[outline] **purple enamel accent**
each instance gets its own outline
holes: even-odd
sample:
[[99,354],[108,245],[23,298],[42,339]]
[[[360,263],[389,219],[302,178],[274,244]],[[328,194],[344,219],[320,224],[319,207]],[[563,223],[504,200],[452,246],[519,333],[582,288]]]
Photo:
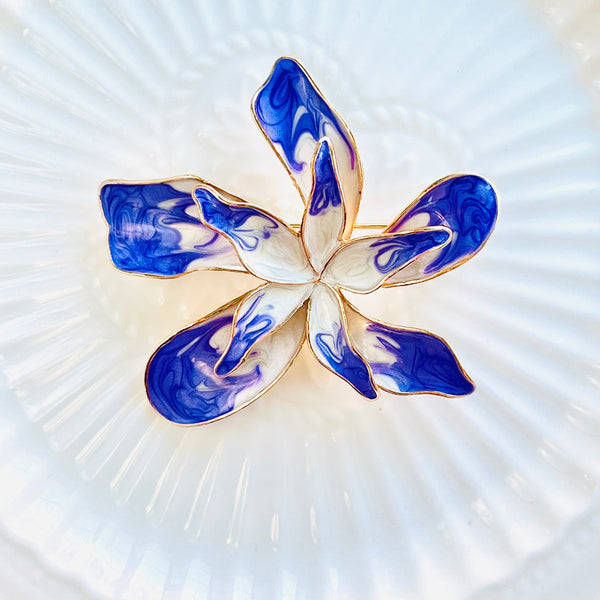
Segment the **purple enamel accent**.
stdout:
[[400,236],[381,237],[369,246],[377,251],[373,258],[375,267],[380,273],[385,274],[391,273],[399,269],[421,254],[437,246],[444,244],[448,239],[450,234],[442,230],[435,230],[431,231],[418,231]]
[[424,274],[428,276],[453,267],[463,259],[476,253],[489,237],[497,217],[497,202],[496,195],[491,185],[484,178],[474,175],[462,175],[447,179],[436,185],[413,207],[401,215],[393,225],[388,228],[388,232],[399,232],[404,224],[417,215],[427,214],[429,218],[428,226],[440,225],[448,227],[453,233],[450,243],[442,249],[438,257],[425,267]]
[[271,75],[254,99],[254,108],[258,123],[270,140],[275,144],[280,144],[288,166],[294,171],[299,173],[305,168],[306,163],[295,160],[295,153],[300,137],[307,132],[316,141],[327,134],[324,128],[328,125],[334,128],[342,138],[349,152],[351,169],[355,169],[356,157],[353,145],[346,131],[327,103],[313,85],[304,71],[296,61],[287,58],[277,60]]
[[317,153],[314,166],[315,174],[315,182],[309,203],[309,215],[315,216],[327,211],[330,206],[336,207],[340,205],[342,200],[341,192],[335,175],[331,150],[328,142],[325,139],[321,144]]
[[322,354],[322,357],[331,368],[339,375],[346,380],[362,394],[369,399],[377,398],[377,392],[372,383],[369,371],[364,361],[352,348],[345,337],[343,328],[340,323],[333,323],[334,333],[325,332],[314,335],[316,345]]
[[233,315],[223,315],[208,320],[198,325],[182,331],[158,349],[148,365],[146,380],[149,398],[152,404],[161,415],[176,423],[189,425],[201,423],[223,415],[233,410],[238,394],[261,383],[262,375],[258,365],[251,371],[242,375],[234,375],[221,378],[216,375],[213,369],[221,354],[210,341],[222,329],[231,325]]
[[257,307],[264,295],[264,293],[257,296],[249,307],[237,320],[234,326],[234,331],[231,343],[222,360],[217,366],[216,370],[216,374],[220,376],[225,375],[235,369],[240,363],[246,352],[262,337],[276,326],[275,320],[272,316],[263,313],[257,312]]
[[424,332],[389,327],[372,321],[367,327],[366,331],[371,334],[375,334],[377,341],[375,347],[385,351],[391,356],[387,361],[368,361],[374,375],[382,374],[393,379],[401,392],[409,393],[426,392],[436,392],[454,396],[470,394],[474,390],[474,386],[464,375],[455,357],[450,349],[440,338]]
[[[103,186],[100,193],[101,205],[110,229],[109,236],[109,247],[112,259],[116,267],[124,271],[161,276],[171,276],[184,273],[191,262],[198,259],[225,256],[233,249],[228,241],[217,233],[208,229],[197,217],[190,216],[186,211],[190,206],[197,211],[194,200],[189,193],[179,191],[166,183],[136,184],[111,183]],[[194,246],[194,250],[180,248],[181,234],[173,227],[179,224],[196,227],[207,235],[207,243]]]
[[[267,240],[275,230],[279,228],[279,224],[272,218],[259,209],[249,206],[230,205],[222,201],[205,188],[197,188],[194,193],[200,204],[204,221],[212,227],[228,236],[242,248],[247,251],[255,251],[262,239]],[[259,228],[255,222],[251,228],[243,226],[251,217],[257,217],[262,221]]]

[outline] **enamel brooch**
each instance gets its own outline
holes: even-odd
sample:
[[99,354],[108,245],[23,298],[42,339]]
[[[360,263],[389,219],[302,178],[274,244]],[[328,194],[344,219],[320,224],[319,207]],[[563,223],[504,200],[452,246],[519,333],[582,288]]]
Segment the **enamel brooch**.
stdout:
[[187,176],[152,182],[107,181],[100,187],[100,201],[109,229],[108,243],[113,264],[124,272],[169,278],[205,268],[249,272],[265,283],[172,336],[155,351],[146,368],[146,388],[150,403],[162,416],[179,425],[206,424],[235,413],[262,395],[284,375],[306,339],[319,364],[337,374],[365,398],[373,401],[381,389],[394,394],[429,393],[455,397],[473,392],[474,386],[445,340],[428,332],[387,324],[364,316],[344,297],[347,291],[366,295],[382,287],[409,285],[431,279],[459,266],[478,252],[491,234],[497,215],[497,199],[491,184],[478,175],[467,174],[451,175],[431,185],[378,234],[354,237],[362,186],[362,168],[352,134],[297,60],[281,57],[252,101],[252,111],[259,127],[289,173],[304,202],[306,208],[299,228],[288,225],[280,218],[201,179]]

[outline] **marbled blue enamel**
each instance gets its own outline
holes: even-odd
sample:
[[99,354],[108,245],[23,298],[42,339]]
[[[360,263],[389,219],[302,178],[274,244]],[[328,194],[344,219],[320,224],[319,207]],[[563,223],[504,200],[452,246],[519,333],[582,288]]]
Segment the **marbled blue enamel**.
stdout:
[[382,237],[371,244],[370,247],[378,250],[373,257],[373,261],[376,269],[383,274],[393,273],[424,252],[430,249],[443,244],[448,240],[450,234],[444,230],[422,231],[412,233],[408,233],[401,236]]
[[264,295],[264,293],[256,297],[248,309],[242,314],[238,318],[235,324],[231,344],[218,365],[215,371],[220,376],[225,375],[233,370],[239,365],[245,354],[259,339],[274,328],[276,324],[275,320],[271,315],[259,312],[257,308]]
[[[109,237],[109,246],[113,262],[119,269],[130,272],[164,276],[171,276],[183,273],[192,261],[222,253],[222,245],[218,249],[215,245],[220,236],[207,228],[199,219],[187,214],[186,209],[192,206],[196,210],[195,202],[190,194],[179,191],[165,183],[139,184],[125,184],[116,183],[103,186],[100,193],[102,208],[110,228]],[[176,224],[183,224],[195,226],[209,232],[208,242],[202,245],[195,246],[194,251],[182,250],[180,246],[181,234],[172,226]]]
[[331,207],[336,207],[341,205],[342,201],[342,197],[334,169],[330,146],[325,139],[321,144],[317,153],[314,166],[315,174],[315,180],[314,185],[309,203],[309,214],[315,216],[326,212]]
[[[204,220],[210,226],[228,236],[244,250],[255,251],[261,240],[269,238],[273,232],[279,228],[279,224],[269,216],[259,209],[251,206],[230,205],[222,201],[205,188],[197,188],[194,193],[199,202]],[[260,228],[255,221],[252,227],[244,227],[245,223],[252,217],[258,217],[261,221]]]
[[425,268],[424,273],[429,276],[446,269],[478,251],[491,233],[497,216],[497,202],[496,195],[491,185],[484,179],[475,175],[463,175],[450,178],[438,184],[424,196],[417,204],[404,214],[400,218],[389,231],[398,231],[402,225],[415,216],[426,213],[430,219],[428,225],[444,225],[453,231],[452,241],[441,251],[439,256]]
[[356,157],[353,145],[344,128],[325,100],[315,88],[306,74],[297,62],[288,58],[278,60],[269,79],[255,97],[254,104],[255,113],[259,125],[272,142],[281,145],[287,164],[293,171],[301,172],[307,164],[296,161],[295,154],[300,137],[305,133],[309,133],[316,142],[326,134],[325,126],[329,125],[337,131],[344,141],[350,155],[351,168],[355,169]]
[[259,385],[263,376],[258,365],[249,373],[224,377],[217,377],[213,370],[220,354],[211,344],[211,338],[222,329],[232,324],[232,314],[215,317],[181,332],[160,347],[149,363],[146,375],[147,388],[150,401],[159,413],[173,422],[188,425],[201,423],[223,415],[233,410],[237,395],[242,391]]
[[391,360],[383,362],[368,361],[374,375],[381,374],[394,379],[401,392],[411,393],[424,392],[435,392],[451,395],[465,395],[474,391],[474,386],[463,374],[455,357],[447,345],[440,339],[428,333],[394,328],[372,322],[367,327],[367,332],[377,335],[377,343],[380,348],[391,354]]
[[363,395],[368,398],[373,399],[377,397],[377,392],[372,383],[369,371],[363,360],[354,350],[345,338],[344,331],[340,323],[333,323],[335,333],[316,333],[315,338],[315,343],[329,366],[339,375],[346,380]]

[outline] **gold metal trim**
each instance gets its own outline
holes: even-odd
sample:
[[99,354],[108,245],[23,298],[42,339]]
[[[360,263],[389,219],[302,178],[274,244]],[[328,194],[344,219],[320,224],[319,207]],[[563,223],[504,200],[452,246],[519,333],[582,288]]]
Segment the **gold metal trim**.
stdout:
[[[307,205],[308,201],[283,157],[277,150],[273,143],[263,130],[255,111],[255,103],[256,99],[262,90],[266,87],[267,83],[271,78],[278,62],[283,59],[287,59],[292,61],[297,64],[316,91],[345,129],[348,136],[353,147],[356,159],[357,172],[359,185],[352,223],[358,213],[362,197],[362,193],[364,181],[362,163],[357,148],[356,140],[351,130],[343,118],[333,106],[329,102],[304,67],[298,60],[290,56],[285,55],[278,58],[265,81],[254,94],[251,101],[251,111],[254,119],[260,131],[283,165],[291,179],[293,184],[297,189],[304,204]],[[348,226],[349,220],[347,220],[346,227],[342,238],[347,240],[350,236],[353,228]]]
[[[178,176],[146,180],[131,180],[111,179],[105,180],[98,186],[97,196],[99,209],[103,219],[107,233],[110,234],[111,228],[102,207],[101,194],[103,188],[107,185],[148,185],[153,184],[166,183],[188,179],[197,181],[201,184],[208,184],[223,193],[234,198],[241,203],[248,204],[244,200],[216,186],[213,186],[202,178],[194,175],[185,174]],[[110,251],[110,247],[107,243],[110,262],[111,266],[118,272],[138,277],[162,280],[179,278],[194,272],[203,271],[222,271],[249,274],[242,262],[240,268],[226,267],[216,267],[216,266],[197,268],[174,275],[159,275],[135,272],[121,269],[114,264]]]
[[[409,235],[415,233],[430,231],[445,231],[450,233],[449,237],[444,244],[436,246],[417,255],[392,275],[385,278],[382,283],[365,291],[355,291],[345,287],[340,284],[336,284],[335,287],[345,289],[354,293],[365,295],[371,293],[384,286],[386,281],[420,258],[445,247],[452,241],[452,231],[448,228],[444,226],[429,226],[407,231],[392,233],[383,233],[376,235],[371,235],[354,238],[339,246],[332,254],[329,260],[323,269],[323,273],[327,267],[335,258],[340,253],[346,248],[355,243],[370,239],[376,239],[391,238],[402,234]],[[407,282],[403,282],[402,285],[407,285],[410,283],[416,283],[422,281],[420,280],[411,280]],[[395,286],[386,286],[390,288]]]
[[[343,210],[343,214],[341,228],[338,234],[337,242],[339,246],[343,241],[344,232],[346,228],[347,211],[347,207],[344,194],[340,184],[334,148],[329,138],[323,137],[317,143],[311,164],[312,180],[312,186],[309,200],[305,207],[299,232],[305,252],[314,270],[316,271],[312,258],[305,243],[304,236],[304,228],[308,217],[310,204],[317,185],[315,167],[318,153],[324,141],[328,141],[332,162],[334,175],[341,197]],[[323,265],[320,270],[321,273],[331,257],[338,248],[334,248],[330,253],[323,261]]]
[[297,238],[298,238],[308,264],[316,277],[312,281],[318,281],[318,275],[315,271],[306,253],[306,249],[298,232],[289,227],[284,221],[267,210],[252,204],[245,202],[229,201],[225,199],[217,188],[211,184],[205,182],[195,188],[192,194],[200,213],[200,219],[205,226],[220,234],[231,242],[240,260],[249,273],[262,280],[283,285],[297,285],[305,283],[310,283],[310,281],[296,282],[277,282],[269,280],[258,274],[246,264],[237,247],[228,234],[217,229],[206,222],[198,199],[196,198],[195,191],[199,189],[206,189],[209,191],[216,190],[218,199],[225,204],[235,206],[248,206],[261,211],[285,228]]
[[464,264],[480,252],[487,243],[495,229],[500,211],[497,192],[495,187],[488,178],[477,173],[469,172],[458,172],[446,176],[438,180],[431,184],[416,197],[391,223],[386,229],[384,233],[393,228],[398,221],[408,212],[420,202],[424,196],[431,192],[435,187],[449,180],[464,176],[476,176],[481,178],[489,184],[493,191],[496,199],[496,215],[493,223],[486,240],[473,252],[467,255],[457,262],[434,274],[420,278],[404,282],[392,283],[385,283],[381,285],[386,288],[398,287],[411,284],[425,282],[440,276]]
[[306,318],[306,326],[308,345],[317,362],[355,389],[358,394],[364,399],[369,402],[373,402],[379,398],[379,387],[375,382],[373,373],[369,363],[356,348],[350,334],[341,296],[336,289],[325,282],[318,282],[328,288],[333,294],[337,301],[338,306],[343,328],[350,346],[363,361],[368,371],[370,380],[376,392],[376,397],[371,399],[363,395],[351,382],[335,371],[328,365],[322,362],[313,347],[311,342],[310,313],[312,309],[313,299],[312,294],[308,301],[308,306]]
[[[222,376],[216,374],[216,369],[231,346],[233,340],[234,328],[238,318],[241,307],[245,300],[252,294],[273,285],[284,285],[274,282],[267,282],[251,290],[246,293],[236,308],[233,317],[231,334],[228,342],[223,352],[215,364],[214,369],[216,377],[223,378],[233,374],[243,365],[247,357],[256,345],[279,330],[294,317],[297,311],[301,309],[308,301],[310,297],[311,291],[308,296],[298,303],[296,307],[285,320],[280,323],[275,327],[258,338],[246,351],[242,356],[237,366],[230,372]],[[305,284],[292,284],[300,286],[310,285],[310,282]]]
[[442,337],[424,329],[406,327],[367,317],[355,306],[348,300],[343,291],[340,291],[341,302],[345,309],[347,307],[365,320],[385,326],[397,330],[428,334],[442,342],[449,350],[460,370],[462,375],[473,385],[473,391],[468,394],[458,395],[447,394],[442,392],[432,391],[406,392],[399,392],[391,390],[383,385],[376,384],[377,388],[381,389],[391,394],[404,396],[428,394],[451,398],[464,397],[474,392],[476,388],[476,384],[466,372],[452,348],[450,344]]
[[[235,305],[237,303],[241,303],[246,296],[250,294],[253,290],[250,291],[221,306],[199,320],[175,333],[159,345],[153,353],[147,363],[144,376],[144,381],[146,393],[149,403],[159,417],[170,424],[185,428],[203,426],[219,421],[232,415],[249,406],[269,391],[287,372],[295,360],[306,339],[306,324],[305,326],[296,350],[292,356],[276,378],[254,397],[242,405],[228,412],[211,419],[197,423],[178,423],[169,419],[160,413],[151,400],[148,388],[148,372],[150,364],[160,349],[181,333],[198,326]],[[303,310],[304,306],[302,306],[297,310]],[[306,314],[303,319],[306,323]]]
[[[344,119],[330,104],[303,66],[295,58],[284,56],[277,60],[266,80],[253,96],[251,103],[251,112],[259,129],[285,168],[305,205],[302,222],[289,224],[265,209],[254,205],[196,175],[185,175],[149,180],[127,180],[110,179],[101,183],[98,190],[98,200],[108,233],[111,229],[103,210],[100,195],[103,188],[108,184],[143,185],[189,180],[198,184],[190,191],[199,213],[199,219],[202,224],[227,239],[231,244],[240,262],[241,267],[200,267],[174,275],[158,275],[120,270],[111,259],[112,268],[130,275],[160,279],[174,279],[195,271],[229,271],[252,275],[266,282],[241,295],[169,337],[157,347],[147,362],[144,378],[146,393],[151,406],[162,419],[181,427],[193,427],[207,425],[226,418],[247,407],[269,391],[289,370],[306,339],[311,352],[320,364],[350,385],[367,401],[377,400],[382,390],[395,395],[429,394],[447,397],[458,396],[435,391],[397,392],[377,383],[370,364],[357,348],[352,337],[347,311],[355,313],[358,318],[400,331],[409,331],[428,334],[444,343],[455,360],[463,376],[475,387],[473,380],[468,376],[451,347],[444,339],[427,330],[405,327],[366,317],[347,299],[342,286],[321,281],[321,275],[337,254],[350,244],[367,239],[378,239],[423,231],[446,231],[451,235],[446,242],[414,257],[406,266],[428,254],[443,249],[452,241],[453,231],[444,226],[430,226],[393,233],[391,229],[430,192],[437,186],[451,179],[475,173],[454,173],[437,180],[420,193],[389,225],[372,223],[360,224],[356,220],[362,197],[363,183],[363,169],[355,138]],[[244,354],[238,366],[223,378],[230,375],[243,365],[250,351],[267,338],[277,333],[294,318],[303,319],[304,324],[297,348],[279,373],[264,389],[242,405],[212,419],[192,424],[177,423],[162,415],[151,401],[148,386],[148,373],[150,365],[159,351],[181,333],[196,327],[233,308],[231,332],[227,345],[215,364],[215,369],[231,345],[236,321],[242,304],[249,296],[271,285],[311,285],[323,284],[335,296],[344,333],[351,348],[363,361],[368,371],[371,383],[377,394],[375,399],[366,398],[355,386],[329,366],[321,361],[311,342],[310,313],[313,309],[313,288],[285,320],[255,342]],[[306,198],[292,171],[279,151],[263,130],[255,110],[256,98],[265,88],[281,58],[292,60],[301,70],[316,92],[329,107],[348,137],[354,151],[358,184],[356,203],[351,211],[341,184],[335,148],[331,138],[325,136],[317,140],[311,163],[312,184],[310,196]],[[315,276],[314,280],[303,282],[274,282],[263,278],[246,264],[231,237],[207,223],[195,191],[205,189],[216,195],[222,203],[233,206],[251,206],[261,211],[298,238],[305,256]],[[317,273],[304,242],[303,234],[308,207],[316,186],[315,163],[318,152],[325,139],[329,141],[334,173],[342,199],[343,216],[336,247],[324,261],[322,269]],[[387,283],[388,277],[380,284],[358,294],[368,294],[379,288],[397,287],[430,280],[458,267],[476,255],[487,244],[487,239],[477,249],[452,265],[432,275],[396,283]],[[382,230],[380,234],[350,238],[354,230]],[[496,226],[499,209],[487,238],[489,239]],[[482,178],[489,183],[497,199],[496,189],[487,178]]]
[[[390,224],[355,224],[353,227],[353,231],[359,229],[370,230],[383,229],[387,228]],[[289,227],[296,229],[301,229],[302,223],[288,223]]]

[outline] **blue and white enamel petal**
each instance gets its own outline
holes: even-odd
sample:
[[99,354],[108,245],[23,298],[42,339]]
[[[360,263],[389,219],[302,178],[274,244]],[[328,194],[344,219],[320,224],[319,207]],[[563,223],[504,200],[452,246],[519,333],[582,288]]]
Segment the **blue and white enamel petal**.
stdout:
[[452,238],[449,244],[412,264],[408,270],[399,273],[385,282],[386,286],[420,281],[429,279],[458,266],[470,258],[480,250],[491,234],[497,217],[497,196],[491,184],[478,175],[454,175],[434,184],[419,196],[385,231],[394,233],[426,226],[446,226],[452,231]]
[[245,270],[232,245],[227,239],[204,225],[200,220],[198,208],[191,193],[202,180],[191,177],[182,177],[164,182],[143,183],[125,182],[107,182],[100,189],[100,199],[104,215],[109,226],[109,248],[113,262],[117,268],[127,272],[166,277],[170,277],[194,270],[208,268],[218,268],[230,270]]
[[365,361],[352,346],[346,329],[339,299],[336,293],[326,285],[318,284],[313,291],[309,305],[308,324],[310,346],[318,359],[323,365],[347,381],[361,394],[369,399],[377,398],[377,391],[369,367]]
[[349,237],[358,209],[362,186],[362,169],[354,140],[346,125],[329,105],[300,64],[291,58],[281,58],[275,64],[270,76],[253,100],[253,111],[257,122],[291,175],[306,202],[313,186],[311,163],[316,144],[323,137],[329,138],[335,150],[339,178],[347,211],[345,231],[345,237]]
[[146,387],[150,402],[159,413],[169,420],[182,425],[193,425],[205,423],[221,418],[242,408],[254,400],[278,380],[288,368],[298,351],[304,339],[306,311],[301,309],[278,330],[256,345],[236,374],[223,377],[216,376],[214,368],[225,348],[230,337],[236,303],[220,310],[192,326],[181,331],[161,346],[149,361],[146,373]]
[[376,289],[385,281],[418,257],[449,242],[450,231],[442,227],[433,227],[415,231],[357,238],[348,242],[335,253],[324,269],[322,279],[332,285],[336,285],[356,293],[367,293]]
[[310,264],[299,236],[283,222],[267,212],[257,207],[225,200],[214,188],[205,185],[195,189],[194,194],[200,208],[200,216],[204,223],[230,240],[236,249],[240,259],[250,272],[265,280],[278,283],[304,283],[316,280],[316,275]]
[[303,218],[301,234],[308,256],[315,270],[320,273],[324,265],[341,241],[345,223],[345,213],[341,191],[335,169],[333,154],[328,139],[323,139],[316,150],[313,167],[315,176],[311,193]]
[[231,339],[226,350],[216,365],[215,373],[220,376],[228,375],[239,366],[248,353],[257,343],[286,322],[291,316],[307,299],[314,285],[311,283],[307,284],[291,285],[269,283],[249,293],[239,305],[234,318]]
[[351,339],[360,353],[368,362],[377,386],[393,393],[405,394],[420,393],[432,393],[453,396],[467,395],[474,391],[474,385],[464,372],[453,352],[444,340],[425,331],[395,327],[370,320],[344,302]]

